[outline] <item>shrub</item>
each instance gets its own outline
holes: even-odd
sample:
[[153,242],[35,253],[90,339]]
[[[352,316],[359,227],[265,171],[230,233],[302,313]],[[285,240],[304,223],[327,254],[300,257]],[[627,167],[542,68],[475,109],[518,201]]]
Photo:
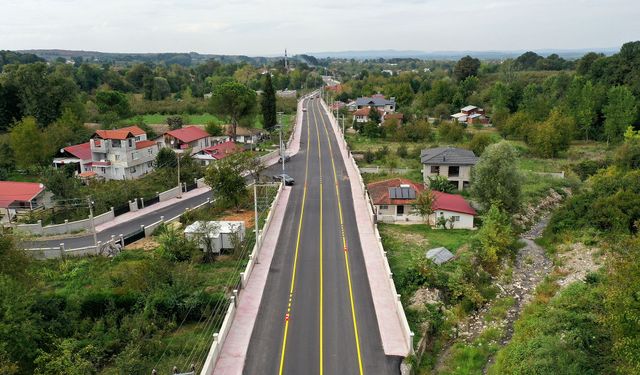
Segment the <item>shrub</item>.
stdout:
[[408,149],[406,145],[402,144],[397,148],[396,153],[398,157],[405,158],[408,156]]
[[439,127],[439,134],[440,140],[453,143],[460,142],[464,139],[465,133],[465,129],[460,123],[456,122],[443,122]]

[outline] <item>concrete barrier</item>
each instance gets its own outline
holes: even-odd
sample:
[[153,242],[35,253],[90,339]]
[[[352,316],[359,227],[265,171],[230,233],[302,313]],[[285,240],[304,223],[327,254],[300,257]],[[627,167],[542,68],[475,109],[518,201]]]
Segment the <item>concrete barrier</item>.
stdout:
[[159,201],[162,202],[174,198],[178,196],[181,190],[181,186],[176,186],[176,187],[163,192],[159,193]]
[[234,295],[230,299],[230,304],[229,306],[221,327],[218,333],[213,334],[214,339],[207,356],[206,360],[200,373],[202,375],[212,374],[221,349],[228,334],[236,312],[236,301]]

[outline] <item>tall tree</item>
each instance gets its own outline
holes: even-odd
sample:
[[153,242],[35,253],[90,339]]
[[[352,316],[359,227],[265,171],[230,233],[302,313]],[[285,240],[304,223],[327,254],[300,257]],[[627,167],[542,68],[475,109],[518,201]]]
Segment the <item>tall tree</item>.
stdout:
[[492,204],[497,203],[508,212],[513,213],[519,210],[520,206],[521,192],[521,179],[516,167],[516,154],[512,146],[506,142],[500,142],[487,147],[472,171],[471,193],[484,208],[489,208]]
[[261,96],[261,107],[263,119],[263,125],[265,130],[270,131],[274,128],[277,123],[276,104],[276,96],[271,77],[271,76],[268,72],[265,76],[263,88],[263,92]]
[[232,137],[235,139],[237,127],[241,121],[245,120],[254,116],[256,108],[256,93],[245,85],[234,81],[229,81],[216,86],[213,91],[210,103],[214,113],[229,118],[232,126]]
[[433,205],[435,201],[435,195],[430,189],[426,189],[421,193],[417,197],[414,205],[416,209],[425,222],[430,226],[430,217],[434,212]]
[[26,117],[15,125],[11,130],[10,137],[10,145],[14,152],[15,161],[18,166],[25,169],[37,165],[44,165],[49,157],[47,144],[42,133],[37,126],[36,121],[34,117]]
[[624,86],[615,86],[610,89],[608,93],[608,101],[603,110],[605,118],[604,130],[607,141],[617,142],[621,140],[627,127],[633,124],[637,117],[638,111],[637,107],[635,103],[635,98],[630,90]]
[[481,64],[480,60],[467,55],[459,60],[455,65],[453,73],[455,78],[459,81],[461,81],[468,77],[473,76],[477,76]]

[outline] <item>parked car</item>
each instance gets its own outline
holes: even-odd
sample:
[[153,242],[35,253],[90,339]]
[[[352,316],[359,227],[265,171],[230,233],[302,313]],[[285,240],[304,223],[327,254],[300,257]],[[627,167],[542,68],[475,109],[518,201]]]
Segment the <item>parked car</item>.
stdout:
[[290,176],[286,174],[277,174],[279,175],[274,175],[273,178],[274,181],[279,182],[283,180],[284,178],[285,185],[290,186],[294,185],[294,179]]
[[[284,161],[285,163],[290,161],[291,157],[289,155],[285,154],[284,157]],[[280,155],[278,162],[278,163],[282,163],[283,159],[282,155],[281,157]]]

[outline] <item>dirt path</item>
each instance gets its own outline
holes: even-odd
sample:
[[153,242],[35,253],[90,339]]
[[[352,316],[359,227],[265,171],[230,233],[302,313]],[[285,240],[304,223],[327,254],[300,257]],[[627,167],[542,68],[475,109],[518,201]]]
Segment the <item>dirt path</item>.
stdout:
[[[545,217],[519,238],[526,244],[517,254],[510,282],[496,284],[500,291],[494,300],[484,306],[464,321],[458,328],[458,338],[448,344],[446,348],[439,357],[435,369],[435,373],[441,372],[451,353],[451,349],[455,341],[470,343],[489,327],[501,328],[504,333],[499,344],[504,345],[509,342],[513,334],[513,326],[523,308],[532,298],[536,287],[551,271],[553,267],[552,261],[546,256],[544,249],[535,243],[534,239],[538,238],[548,223],[548,217]],[[513,298],[516,302],[508,310],[505,317],[497,322],[486,323],[487,314],[493,306],[493,301],[503,298]],[[483,370],[484,374],[493,358],[491,358]]]

